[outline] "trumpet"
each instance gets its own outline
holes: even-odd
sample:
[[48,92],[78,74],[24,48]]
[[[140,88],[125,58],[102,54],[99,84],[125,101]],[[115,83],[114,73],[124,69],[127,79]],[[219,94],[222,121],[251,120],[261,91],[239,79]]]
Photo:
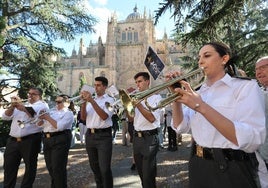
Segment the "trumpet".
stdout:
[[181,96],[176,93],[170,93],[168,97],[160,101],[158,105],[154,107],[150,106],[147,101],[147,98],[153,95],[154,94],[158,93],[163,90],[173,86],[175,84],[180,81],[184,80],[188,81],[193,88],[194,89],[196,89],[201,86],[204,80],[205,76],[203,70],[203,68],[199,68],[199,69],[192,71],[183,76],[180,76],[167,82],[144,91],[133,94],[129,94],[124,90],[119,90],[119,93],[120,99],[124,107],[128,112],[131,117],[134,117],[134,110],[135,106],[141,102],[141,101],[145,100],[145,104],[150,111],[154,111],[160,108],[162,108],[180,98]]
[[42,111],[44,110],[40,111],[38,115],[25,121],[21,121],[19,120],[17,121],[20,128],[23,129],[25,126],[25,124],[33,124],[38,122],[39,121],[39,117],[42,117],[40,116],[50,113],[47,111]]
[[21,99],[19,100],[15,101],[17,100],[12,100],[9,102],[0,102],[0,107],[3,106],[3,108],[7,108],[9,106],[13,104],[20,103],[25,103],[29,100],[27,99]]
[[77,104],[78,105],[80,105],[86,102],[85,100],[84,102],[83,98],[82,100],[80,94],[79,96],[77,96],[67,99],[71,102],[73,102]]

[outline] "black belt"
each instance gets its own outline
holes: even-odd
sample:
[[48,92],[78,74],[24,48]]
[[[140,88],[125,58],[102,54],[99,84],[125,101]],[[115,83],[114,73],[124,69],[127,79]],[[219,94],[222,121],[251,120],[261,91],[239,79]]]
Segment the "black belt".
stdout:
[[98,129],[94,128],[88,128],[88,133],[91,134],[99,133],[106,132],[111,132],[111,127],[107,127],[109,128]]
[[194,148],[194,154],[198,157],[209,160],[213,160],[215,159],[214,150],[222,150],[223,155],[226,160],[233,161],[233,160],[238,161],[250,160],[250,154],[245,152],[241,150],[228,149],[214,148],[207,148],[197,145],[195,145]]
[[156,135],[158,134],[158,130],[157,129],[153,129],[153,130],[137,131],[135,129],[134,136],[138,137],[142,137]]
[[69,130],[63,130],[65,131],[51,132],[44,132],[43,134],[45,138],[50,138],[56,136],[65,134],[71,131]]
[[11,135],[10,139],[11,137],[11,140],[15,141],[20,142],[27,139],[31,138],[37,135],[40,135],[41,137],[41,133],[39,132],[37,133],[32,134],[22,137],[12,137]]
[[120,120],[122,121],[126,121],[126,119],[124,118],[122,119]]

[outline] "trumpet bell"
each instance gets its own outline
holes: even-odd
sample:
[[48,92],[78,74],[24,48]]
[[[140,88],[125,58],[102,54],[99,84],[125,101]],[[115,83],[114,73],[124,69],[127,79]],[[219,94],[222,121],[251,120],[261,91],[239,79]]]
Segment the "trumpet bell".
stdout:
[[134,117],[135,113],[133,102],[133,100],[126,91],[122,89],[123,90],[119,90],[119,94],[121,102],[122,102],[123,106],[128,112],[128,114],[132,117]]

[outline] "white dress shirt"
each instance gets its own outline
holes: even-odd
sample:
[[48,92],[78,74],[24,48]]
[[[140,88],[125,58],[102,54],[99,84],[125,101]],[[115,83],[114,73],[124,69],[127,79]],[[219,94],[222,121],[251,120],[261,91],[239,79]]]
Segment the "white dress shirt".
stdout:
[[183,120],[176,130],[178,132],[187,132],[191,128],[193,138],[197,143],[199,145],[210,148],[225,148],[240,149],[246,152],[254,152],[264,141],[266,135],[265,126],[265,110],[263,100],[263,96],[256,80],[246,80],[233,78],[226,74],[222,79],[217,81],[210,87],[205,84],[202,86],[198,92],[201,96],[204,102],[205,102],[220,113],[233,122],[235,129],[238,145],[237,146],[228,140],[206,120],[204,116],[189,108],[183,108],[184,117]]
[[102,120],[96,112],[91,104],[92,103],[87,103],[86,109],[87,115],[86,120],[86,124],[87,128],[93,128],[100,129],[107,128],[112,126],[112,122],[111,118],[113,114],[113,112],[108,110],[108,109],[105,104],[105,102],[110,102],[108,103],[113,104],[114,100],[113,98],[106,94],[104,94],[104,95],[100,97],[96,96],[95,99],[96,102],[99,106],[101,108],[107,113],[109,117],[105,120]]
[[[22,137],[42,131],[42,127],[38,126],[34,123],[26,123],[23,129],[19,125],[18,121],[26,121],[30,119],[30,118],[25,112],[18,110],[15,108],[13,113],[11,116],[7,116],[4,111],[3,115],[2,113],[2,119],[5,120],[12,120],[11,127],[9,135],[13,137]],[[44,102],[40,100],[32,104],[29,103],[27,106],[32,107],[36,113],[34,117],[34,118],[39,114],[41,110],[43,110],[47,111],[48,109],[48,105]]]
[[[161,114],[160,109],[158,109],[152,112],[155,118],[155,121],[152,123],[147,120],[141,113],[138,109],[139,108],[135,108],[135,116],[133,124],[136,131],[139,131],[152,130],[157,128],[160,127],[160,118]],[[154,107],[158,105],[158,104],[161,100],[162,99],[160,95],[153,95],[147,98],[147,100],[148,104],[152,107]],[[141,103],[145,108],[147,108],[145,104],[145,103],[144,99]]]
[[53,108],[49,113],[51,118],[55,120],[57,123],[57,129],[52,126],[48,121],[44,120],[43,129],[44,129],[43,132],[57,132],[67,130],[71,130],[72,124],[74,120],[74,117],[73,112],[66,107],[60,110],[56,109],[58,108]]

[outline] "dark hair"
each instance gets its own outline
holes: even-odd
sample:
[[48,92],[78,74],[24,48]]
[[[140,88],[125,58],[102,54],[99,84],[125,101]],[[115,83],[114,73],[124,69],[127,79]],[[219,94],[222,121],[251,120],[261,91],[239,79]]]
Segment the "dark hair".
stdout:
[[102,85],[107,86],[108,86],[108,79],[104,77],[100,76],[98,77],[97,78],[96,76],[95,81],[101,81],[102,83]]
[[225,67],[225,71],[231,76],[238,76],[237,69],[235,66],[235,59],[236,61],[237,57],[232,56],[232,52],[230,48],[227,44],[220,42],[210,42],[205,44],[202,46],[208,45],[212,46],[219,54],[222,58],[225,55],[229,55],[230,57],[230,58],[227,63],[226,61]]
[[145,80],[149,80],[150,78],[150,76],[148,72],[141,72],[137,73],[134,77],[135,81],[138,77],[142,76]]
[[64,94],[60,94],[62,95],[58,95],[58,96],[63,98],[63,101],[61,102],[69,102],[69,96]]
[[43,90],[40,88],[36,87],[32,87],[28,90],[34,90],[38,92],[41,97],[42,97],[43,93]]

